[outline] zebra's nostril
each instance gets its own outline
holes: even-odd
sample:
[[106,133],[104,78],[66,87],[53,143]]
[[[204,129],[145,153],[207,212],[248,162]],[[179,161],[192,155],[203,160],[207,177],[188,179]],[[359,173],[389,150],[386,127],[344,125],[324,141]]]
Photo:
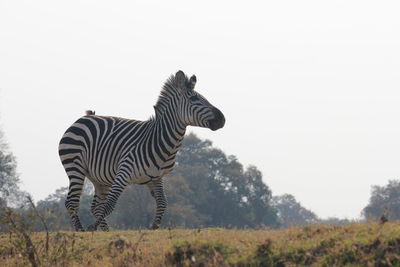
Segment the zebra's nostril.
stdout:
[[212,110],[214,114],[214,118],[209,121],[209,128],[214,131],[223,127],[225,123],[225,118],[222,112],[218,109],[214,107]]

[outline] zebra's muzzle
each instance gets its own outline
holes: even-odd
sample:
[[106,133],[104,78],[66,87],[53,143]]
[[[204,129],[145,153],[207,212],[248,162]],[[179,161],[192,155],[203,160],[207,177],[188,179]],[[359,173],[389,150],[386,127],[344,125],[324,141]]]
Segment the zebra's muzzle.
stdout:
[[222,112],[218,109],[214,107],[213,106],[212,111],[214,115],[214,118],[210,120],[209,121],[209,129],[211,129],[213,131],[217,130],[223,127],[225,123],[225,118]]

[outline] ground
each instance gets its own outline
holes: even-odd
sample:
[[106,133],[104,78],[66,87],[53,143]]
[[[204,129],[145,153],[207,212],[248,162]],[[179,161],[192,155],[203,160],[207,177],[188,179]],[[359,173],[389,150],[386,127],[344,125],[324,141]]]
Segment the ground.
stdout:
[[140,266],[297,266],[301,265],[322,266],[400,266],[400,222],[391,222],[383,224],[373,223],[355,224],[340,226],[326,226],[322,225],[301,227],[295,227],[279,230],[266,229],[252,230],[240,230],[216,228],[198,229],[165,229],[152,231],[148,230],[74,233],[75,232],[49,232],[48,247],[46,251],[46,233],[32,233],[24,236],[21,232],[0,235],[0,266]]

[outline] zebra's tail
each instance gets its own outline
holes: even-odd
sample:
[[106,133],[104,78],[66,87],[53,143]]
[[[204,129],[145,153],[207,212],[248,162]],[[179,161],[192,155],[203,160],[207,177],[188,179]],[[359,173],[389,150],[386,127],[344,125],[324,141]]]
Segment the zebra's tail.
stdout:
[[95,115],[95,111],[90,110],[86,110],[86,112],[85,112],[87,116],[91,115]]

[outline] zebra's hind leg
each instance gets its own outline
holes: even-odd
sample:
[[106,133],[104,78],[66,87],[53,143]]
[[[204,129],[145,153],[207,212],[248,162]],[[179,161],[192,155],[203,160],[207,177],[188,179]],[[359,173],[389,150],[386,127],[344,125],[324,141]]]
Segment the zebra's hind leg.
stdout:
[[[101,206],[106,202],[107,194],[109,190],[109,187],[107,186],[96,183],[93,183],[95,188],[95,193],[91,206],[91,211],[95,218],[97,219],[101,217]],[[103,218],[100,223],[99,226],[102,231],[106,231],[107,232],[109,231],[109,227],[105,219]]]
[[128,171],[127,173],[123,167],[122,169],[123,171],[118,172],[117,177],[114,182],[109,191],[106,198],[106,202],[99,207],[99,211],[96,222],[88,227],[87,231],[96,231],[98,227],[106,217],[112,213],[119,197],[128,184],[128,178],[129,176]]
[[[85,177],[83,174],[75,170],[73,171],[68,171],[66,168],[69,179],[70,179],[69,190],[65,203],[65,206],[71,218],[72,224],[76,231],[85,231],[80,221],[79,214],[79,204],[82,191]],[[71,169],[73,168],[69,168],[69,170]]]
[[157,229],[160,227],[161,221],[167,206],[167,202],[163,187],[163,182],[161,178],[159,179],[150,181],[147,185],[149,189],[151,194],[154,198],[156,202],[156,214],[154,220],[150,229]]

